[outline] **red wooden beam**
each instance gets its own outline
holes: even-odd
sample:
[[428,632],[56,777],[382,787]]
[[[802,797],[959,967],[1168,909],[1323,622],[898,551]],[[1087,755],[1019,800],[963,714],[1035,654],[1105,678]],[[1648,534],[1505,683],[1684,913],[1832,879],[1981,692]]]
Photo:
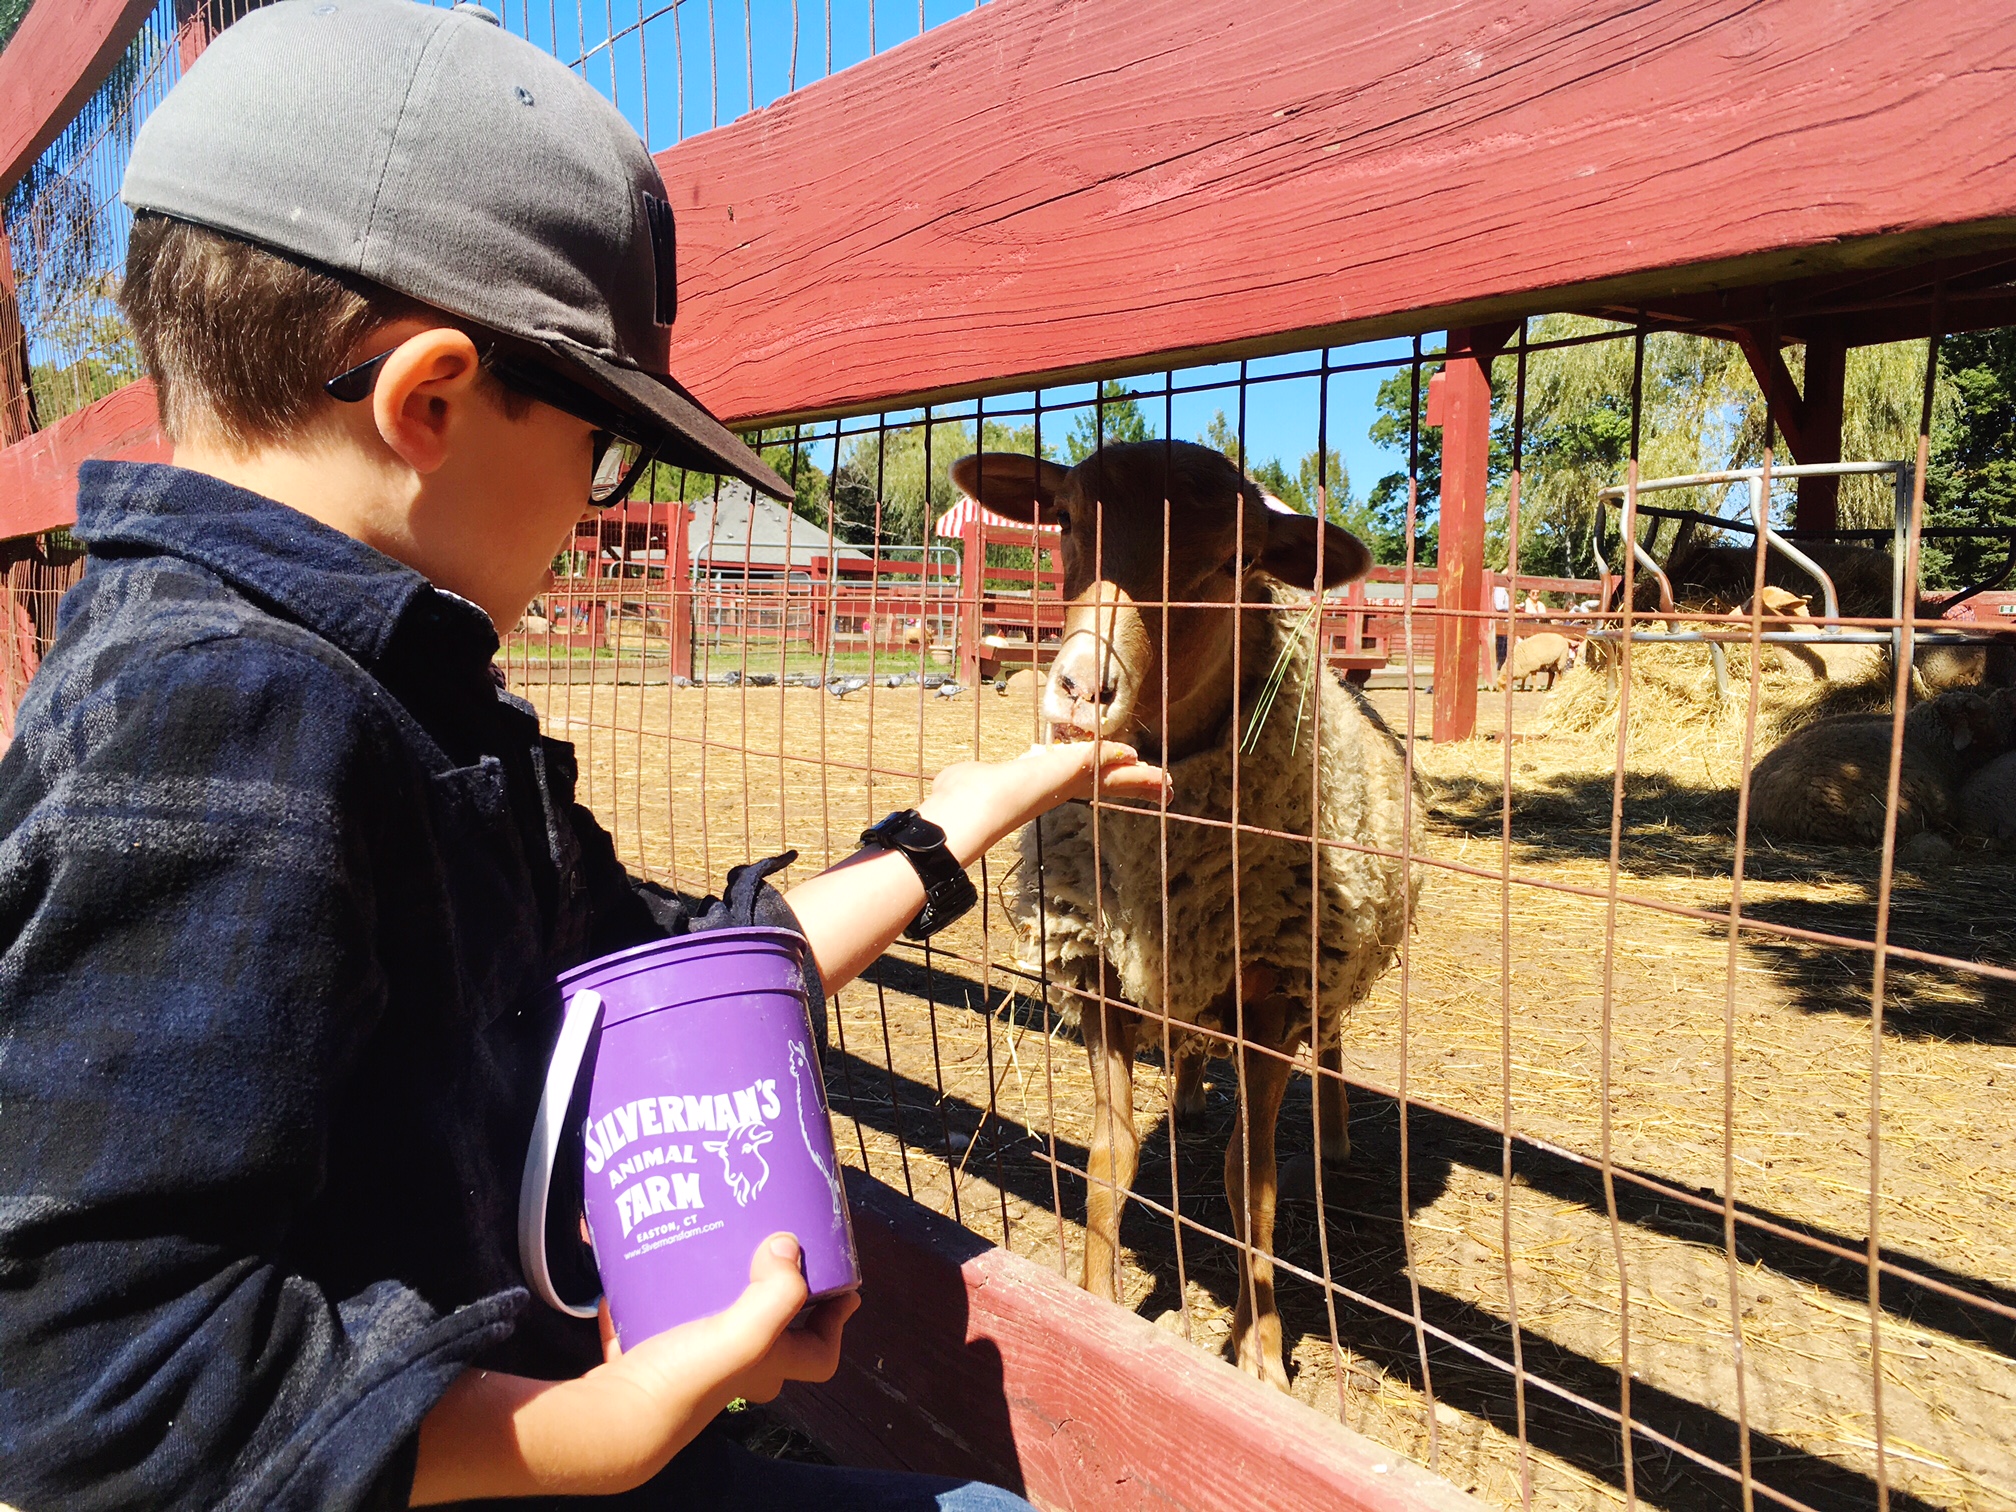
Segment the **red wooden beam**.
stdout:
[[0,56],[0,193],[12,187],[55,139],[111,71],[120,56],[155,8],[156,0],[45,0],[31,6]]
[[1804,460],[1808,449],[1805,431],[1806,409],[1804,398],[1783,359],[1782,352],[1767,334],[1747,327],[1735,333],[1735,339],[1770,406],[1772,417],[1795,461]]
[[[1846,344],[1836,335],[1815,333],[1806,340],[1802,395],[1805,451],[1795,457],[1799,463],[1819,464],[1842,461],[1842,435],[1844,419]],[[1832,530],[1838,523],[1839,477],[1802,477],[1798,479],[1794,526],[1803,530]]]
[[1442,467],[1437,552],[1437,609],[1450,612],[1436,620],[1433,737],[1436,743],[1467,738],[1474,731],[1483,636],[1492,631],[1474,616],[1485,608],[1485,520],[1491,424],[1491,364],[1515,328],[1502,324],[1486,327],[1452,329],[1448,334],[1446,365],[1439,374],[1434,415],[1442,430]]
[[1095,1299],[1048,1268],[1002,1250],[851,1170],[846,1175],[864,1272],[863,1308],[848,1326],[839,1374],[828,1386],[790,1386],[780,1403],[784,1412],[846,1462],[980,1479],[1006,1485],[1053,1512],[1106,1512],[1122,1506],[1173,1512],[1479,1512],[1480,1504],[1452,1485],[1119,1308]]
[[715,409],[740,422],[830,413],[909,396],[943,397],[1182,358],[1246,354],[1428,329],[1560,307],[1570,288],[1582,304],[1830,271],[2016,237],[2016,184],[2006,145],[2016,134],[2016,36],[2004,0],[1540,0],[1510,8],[1497,1],[1197,0],[1145,7],[1076,0],[1000,0],[658,157],[680,215],[681,297],[674,368]]
[[167,462],[171,449],[158,430],[158,412],[153,385],[143,379],[0,451],[0,539],[19,537],[74,523],[77,470],[88,459]]

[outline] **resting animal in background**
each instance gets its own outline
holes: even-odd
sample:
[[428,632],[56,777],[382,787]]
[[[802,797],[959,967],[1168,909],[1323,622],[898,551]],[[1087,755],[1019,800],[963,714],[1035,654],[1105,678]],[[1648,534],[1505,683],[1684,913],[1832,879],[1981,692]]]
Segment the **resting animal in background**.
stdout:
[[[2004,637],[1983,645],[1920,644],[1914,651],[1914,690],[1925,698],[1962,688],[2016,686],[2016,639]],[[1803,667],[1815,678],[1838,682],[1864,682],[1890,676],[1891,650],[1887,643],[1817,643],[1774,645],[1785,662]],[[1746,621],[1758,605],[1765,619],[1810,618],[1810,600],[1788,590],[1768,586],[1735,616]],[[1916,612],[1919,624],[1938,620],[1940,605],[1934,601],[1919,601]]]
[[[2016,687],[2016,641],[2002,636],[1986,644],[1944,644],[1920,645],[1915,651],[1913,660],[1917,686],[1928,695],[1963,687]],[[1919,611],[1921,620],[1936,616],[1937,604],[1920,604]]]
[[[1077,733],[1128,740],[1173,776],[1165,878],[1157,812],[1065,804],[1022,833],[1016,914],[1052,978],[1076,994],[1095,1087],[1084,1285],[1109,1300],[1118,1294],[1120,1214],[1138,1166],[1132,1068],[1146,1013],[1173,1020],[1177,1117],[1200,1114],[1205,1057],[1236,1053],[1226,1041],[1238,1033],[1245,1120],[1226,1152],[1225,1179],[1236,1230],[1246,1242],[1232,1343],[1244,1371],[1287,1387],[1273,1287],[1276,1121],[1295,1053],[1313,1041],[1318,1067],[1318,1137],[1325,1160],[1343,1159],[1349,1148],[1340,1036],[1343,1017],[1394,959],[1418,888],[1401,864],[1407,777],[1397,744],[1362,699],[1320,672],[1297,593],[1362,576],[1370,555],[1354,536],[1307,516],[1268,509],[1258,488],[1219,453],[1194,444],[1156,442],[1110,445],[1071,469],[1017,454],[967,456],[953,466],[954,483],[993,512],[1059,527],[1066,607],[1063,638],[1043,692],[1042,717]],[[1239,824],[1381,848],[1379,853],[1241,832],[1235,919],[1232,832],[1236,749]],[[1271,707],[1241,750],[1263,684],[1280,674]],[[1312,990],[1312,893],[1319,928]],[[1235,612],[1233,603],[1277,606],[1270,612]]]
[[1568,637],[1554,632],[1542,632],[1520,638],[1515,642],[1494,683],[1494,687],[1504,688],[1508,679],[1523,688],[1529,679],[1542,673],[1547,676],[1547,688],[1551,690],[1557,677],[1568,670],[1573,660],[1574,645]]
[[[1758,828],[1771,835],[1833,843],[1880,844],[1884,828],[1893,718],[1887,713],[1826,718],[1795,732],[1756,763],[1751,776],[1751,816]],[[2016,698],[2006,691],[1956,690],[1917,705],[1905,716],[1896,835],[1901,840],[1928,829],[1952,827],[1956,821],[1962,784],[1971,773],[2005,751],[2016,737]]]
[[1967,778],[1961,794],[1962,827],[1971,832],[2001,841],[2016,840],[2016,752],[2009,752],[1997,757]]
[[[1755,580],[1755,546],[1694,545],[1691,521],[1668,555],[1665,569],[1677,607],[1725,612],[1750,600]],[[1842,617],[1877,618],[1892,614],[1893,562],[1888,550],[1830,543],[1801,543],[1800,549],[1833,579]],[[1768,585],[1819,599],[1820,583],[1779,551],[1768,551],[1765,578]],[[1639,572],[1634,600],[1640,612],[1658,610],[1658,584],[1649,573]]]

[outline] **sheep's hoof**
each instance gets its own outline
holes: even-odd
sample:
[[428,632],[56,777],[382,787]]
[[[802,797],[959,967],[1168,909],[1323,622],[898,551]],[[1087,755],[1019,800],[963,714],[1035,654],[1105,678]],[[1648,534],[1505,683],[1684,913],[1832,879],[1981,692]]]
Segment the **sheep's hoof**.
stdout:
[[1279,1351],[1260,1347],[1249,1340],[1239,1343],[1235,1355],[1235,1363],[1242,1372],[1264,1383],[1271,1384],[1284,1393],[1292,1393],[1292,1388]]

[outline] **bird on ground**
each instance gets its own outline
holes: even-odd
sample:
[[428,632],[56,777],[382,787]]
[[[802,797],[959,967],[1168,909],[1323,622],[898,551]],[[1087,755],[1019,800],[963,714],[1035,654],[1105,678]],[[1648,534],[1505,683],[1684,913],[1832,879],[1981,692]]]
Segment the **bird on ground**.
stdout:
[[935,691],[935,696],[939,698],[950,698],[957,697],[964,691],[963,687],[955,682],[947,682],[938,686]]
[[836,698],[844,698],[866,686],[870,680],[862,675],[852,677],[831,679],[827,686],[829,692]]

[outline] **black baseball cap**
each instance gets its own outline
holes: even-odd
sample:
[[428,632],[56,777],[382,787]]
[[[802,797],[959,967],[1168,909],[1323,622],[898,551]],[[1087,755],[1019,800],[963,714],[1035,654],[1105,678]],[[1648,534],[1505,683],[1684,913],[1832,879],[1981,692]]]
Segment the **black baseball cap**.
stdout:
[[470,3],[439,10],[411,0],[280,0],[221,32],[137,132],[120,196],[130,208],[193,222],[414,298],[494,332],[633,419],[639,441],[672,465],[731,474],[785,501],[792,489],[669,375],[669,332],[676,308],[675,230],[665,186],[645,146],[619,111],[557,59],[502,29],[490,12]]

